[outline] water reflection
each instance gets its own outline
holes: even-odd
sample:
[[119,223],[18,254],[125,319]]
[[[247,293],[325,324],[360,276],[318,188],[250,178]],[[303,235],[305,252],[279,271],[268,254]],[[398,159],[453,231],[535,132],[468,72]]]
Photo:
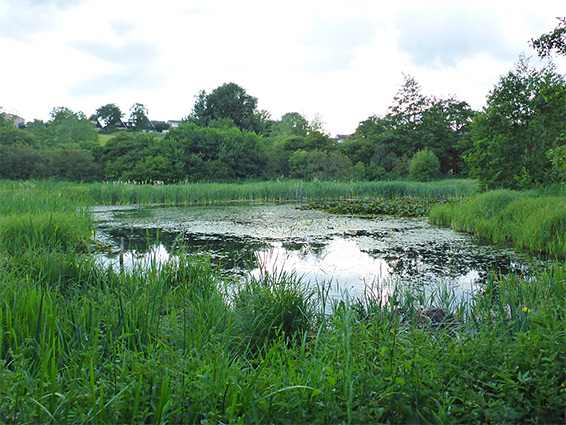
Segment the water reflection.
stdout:
[[168,259],[175,246],[183,245],[191,252],[209,252],[214,265],[240,273],[258,274],[263,270],[274,273],[291,272],[311,282],[332,282],[332,295],[339,296],[345,289],[351,294],[360,295],[366,287],[374,285],[389,287],[395,283],[420,287],[430,291],[443,285],[454,289],[459,297],[474,291],[490,271],[505,273],[525,271],[530,258],[511,251],[477,243],[474,239],[447,229],[430,226],[426,219],[410,219],[383,217],[368,219],[330,215],[319,211],[302,211],[289,204],[239,204],[214,206],[180,207],[100,207],[95,210],[95,216],[99,223],[99,238],[113,247],[112,252],[102,255],[101,260],[108,264],[118,264],[118,248],[122,237],[126,240],[125,266],[130,267],[135,261],[160,261]]

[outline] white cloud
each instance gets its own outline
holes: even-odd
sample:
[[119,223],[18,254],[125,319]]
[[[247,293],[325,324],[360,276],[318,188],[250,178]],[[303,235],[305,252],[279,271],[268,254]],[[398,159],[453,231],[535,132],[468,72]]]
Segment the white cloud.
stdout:
[[0,0],[0,39],[3,55],[12,59],[8,65],[0,68],[0,77],[3,82],[1,107],[19,112],[25,119],[46,118],[52,107],[63,105],[89,114],[102,104],[115,103],[125,111],[136,102],[145,103],[153,119],[177,119],[187,115],[194,103],[194,97],[202,88],[208,92],[224,83],[233,81],[258,98],[260,108],[267,109],[275,119],[289,111],[298,111],[311,117],[320,112],[331,134],[353,132],[358,123],[373,114],[384,114],[402,79],[402,72],[413,75],[426,93],[441,96],[453,94],[479,108],[501,75],[511,69],[521,51],[530,52],[528,40],[554,28],[557,16],[563,16],[563,7],[550,0],[530,2],[443,0],[420,1],[378,2],[371,0],[289,0],[285,2],[210,0],[163,0],[157,3],[147,0],[24,0],[20,1]]
[[461,5],[438,7],[423,7],[400,11],[395,20],[399,32],[398,45],[400,52],[408,53],[411,60],[415,65],[436,68],[449,68],[457,66],[461,61],[474,58],[481,54],[486,54],[501,61],[508,61],[516,59],[517,50],[509,41],[499,18],[488,11],[469,8]]

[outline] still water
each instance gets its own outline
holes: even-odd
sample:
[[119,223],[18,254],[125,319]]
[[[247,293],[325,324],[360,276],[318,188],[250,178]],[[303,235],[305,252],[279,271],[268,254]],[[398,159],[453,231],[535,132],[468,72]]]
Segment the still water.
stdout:
[[156,206],[96,207],[94,212],[98,225],[97,237],[112,248],[100,258],[104,263],[118,265],[121,239],[125,240],[125,266],[153,259],[160,261],[168,259],[172,247],[181,243],[191,252],[209,252],[215,265],[242,274],[258,274],[262,271],[292,273],[313,284],[324,282],[332,286],[331,295],[337,296],[345,291],[354,296],[361,295],[367,287],[390,287],[394,285],[412,285],[429,291],[441,287],[453,289],[457,297],[464,297],[478,289],[489,272],[525,272],[530,258],[510,250],[479,243],[472,237],[429,224],[427,218],[403,218],[387,217],[365,218],[331,215],[321,211],[297,209],[298,204],[252,203],[230,203],[211,206]]

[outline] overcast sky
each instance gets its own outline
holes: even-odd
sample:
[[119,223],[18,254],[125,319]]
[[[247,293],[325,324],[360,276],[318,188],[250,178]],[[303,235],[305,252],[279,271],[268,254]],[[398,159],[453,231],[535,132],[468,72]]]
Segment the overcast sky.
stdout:
[[[537,58],[528,41],[554,29],[558,23],[556,17],[566,15],[565,0],[512,1],[504,0],[405,0],[401,1],[361,0],[237,0],[0,0],[0,106],[30,121],[35,118],[47,120],[52,107],[65,106],[89,115],[102,105],[115,102],[127,116],[133,103],[145,103],[153,120],[181,119],[189,114],[194,104],[194,96],[201,90],[209,92],[226,82],[234,82],[259,99],[259,108],[267,110],[275,120],[287,112],[299,112],[312,120],[319,113],[331,135],[352,133],[360,122],[374,114],[383,115],[403,80],[403,73],[413,76],[422,85],[423,93],[443,97],[454,95],[479,110],[484,106],[487,94],[504,74],[511,70],[521,54]],[[566,74],[566,60],[555,59],[559,71]]]

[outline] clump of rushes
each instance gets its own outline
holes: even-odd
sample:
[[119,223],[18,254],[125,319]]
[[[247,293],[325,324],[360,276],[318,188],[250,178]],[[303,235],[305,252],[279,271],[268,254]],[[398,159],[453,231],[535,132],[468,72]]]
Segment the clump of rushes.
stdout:
[[289,341],[299,338],[306,332],[312,329],[314,318],[314,306],[312,302],[315,291],[294,275],[289,273],[270,273],[264,272],[258,277],[251,277],[239,285],[235,292],[233,300],[233,308],[235,325],[244,347],[249,347],[254,353],[271,343],[281,336]]
[[26,251],[47,250],[51,251],[58,250],[64,251],[69,250],[86,251],[89,245],[91,233],[91,220],[86,216],[81,216],[74,212],[53,212],[51,213],[43,213],[0,216],[0,245],[10,254],[15,255]]
[[419,217],[424,216],[436,205],[447,203],[447,200],[443,199],[425,197],[411,198],[384,198],[369,200],[370,199],[314,202],[299,208],[304,209],[314,209],[326,211],[333,214],[356,215],[369,216],[386,215],[406,217]]

